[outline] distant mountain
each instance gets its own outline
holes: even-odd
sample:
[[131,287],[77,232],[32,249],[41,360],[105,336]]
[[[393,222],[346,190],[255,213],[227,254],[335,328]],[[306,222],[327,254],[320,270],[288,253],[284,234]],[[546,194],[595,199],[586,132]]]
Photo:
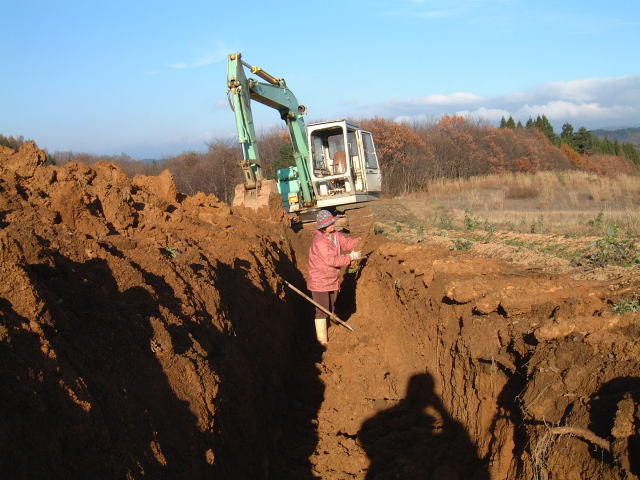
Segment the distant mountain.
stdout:
[[634,128],[629,128],[610,130],[599,129],[597,130],[592,130],[593,134],[601,138],[605,138],[606,136],[610,140],[618,140],[619,143],[631,143],[640,148],[640,127],[636,127]]

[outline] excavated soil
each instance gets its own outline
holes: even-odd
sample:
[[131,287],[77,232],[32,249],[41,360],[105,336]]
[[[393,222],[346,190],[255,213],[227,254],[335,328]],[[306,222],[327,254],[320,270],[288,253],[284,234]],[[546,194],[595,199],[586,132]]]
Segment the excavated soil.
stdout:
[[[315,366],[321,352],[309,348],[313,334],[303,316],[313,315],[285,290],[279,276],[303,284],[285,235],[289,227],[278,218],[258,222],[233,213],[213,196],[186,197],[178,193],[170,174],[130,179],[114,164],[44,166],[44,153],[29,143],[18,154],[8,149],[0,150],[0,322],[0,451],[1,478],[237,478],[301,478],[296,471],[309,471],[308,457],[316,446],[316,432],[312,423],[323,394]],[[297,449],[291,461],[278,450],[291,442]]]
[[356,331],[332,325],[327,351],[318,348],[312,329],[313,310],[283,285],[282,277],[303,287],[310,228],[294,233],[277,205],[256,215],[227,207],[211,195],[181,196],[169,173],[130,179],[114,164],[44,166],[45,154],[30,143],[17,152],[0,147],[0,436],[1,478],[417,479],[537,479],[638,478],[640,474],[640,314],[614,315],[610,306],[620,298],[640,297],[640,279],[629,273],[588,279],[479,255],[426,246],[401,245],[373,235],[370,208],[348,210],[351,233],[361,236],[366,257],[346,273],[338,303],[339,313]]

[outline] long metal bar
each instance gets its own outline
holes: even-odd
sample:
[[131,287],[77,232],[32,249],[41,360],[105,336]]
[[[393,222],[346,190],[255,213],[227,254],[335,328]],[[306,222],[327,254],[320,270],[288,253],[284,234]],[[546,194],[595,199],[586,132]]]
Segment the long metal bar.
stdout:
[[353,332],[354,330],[352,327],[343,321],[333,313],[315,301],[289,282],[287,280],[283,279],[286,285],[290,287],[294,291],[314,305],[327,314],[331,320],[343,326],[349,330]]

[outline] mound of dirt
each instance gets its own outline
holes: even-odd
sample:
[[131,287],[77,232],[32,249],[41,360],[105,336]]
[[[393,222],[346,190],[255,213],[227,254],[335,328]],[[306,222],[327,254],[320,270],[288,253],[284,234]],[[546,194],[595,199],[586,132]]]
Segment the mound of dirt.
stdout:
[[[156,177],[137,176],[131,180],[115,164],[45,166],[45,154],[30,142],[18,151],[0,149],[0,320],[0,428],[0,476],[6,478],[264,478],[270,472],[275,479],[304,465],[315,444],[312,422],[320,397],[293,417],[310,428],[284,433],[298,387],[297,372],[306,371],[304,390],[318,387],[314,354],[300,355],[299,345],[309,345],[313,335],[298,312],[306,312],[296,301],[286,300],[281,275],[301,285],[283,223],[254,222],[236,214],[214,196],[201,194],[189,197],[180,194],[168,170]],[[282,465],[270,459],[283,457],[275,449],[289,439],[300,447],[295,464]]]
[[313,334],[313,310],[283,287],[282,277],[301,287],[311,227],[294,234],[277,202],[258,214],[230,208],[211,195],[182,196],[168,171],[157,176],[128,178],[116,164],[45,166],[46,155],[30,142],[18,152],[0,147],[0,477],[5,478],[106,478],[336,479],[461,479],[638,478],[640,474],[640,354],[638,314],[613,315],[611,305],[622,298],[640,298],[640,279],[631,275],[588,279],[434,247],[386,242],[373,233],[373,219],[366,208],[350,211],[353,234],[363,236],[365,258],[346,276],[337,306],[356,332],[332,326],[328,351],[319,350]]
[[344,317],[355,310],[348,321],[357,331],[353,336],[333,327],[321,377],[326,386],[324,402],[319,413],[319,441],[313,461],[316,474],[325,479],[445,478],[449,479],[636,478],[640,473],[640,375],[639,314],[613,315],[610,304],[623,296],[640,294],[640,281],[635,277],[604,281],[581,281],[499,261],[430,247],[385,243],[376,247],[357,277],[357,304],[343,312]]

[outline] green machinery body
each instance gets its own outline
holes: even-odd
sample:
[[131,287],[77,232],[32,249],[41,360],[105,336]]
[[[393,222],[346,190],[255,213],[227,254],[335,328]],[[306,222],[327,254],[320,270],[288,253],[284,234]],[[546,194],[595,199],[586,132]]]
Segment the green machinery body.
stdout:
[[[251,100],[257,101],[277,110],[287,125],[293,147],[293,154],[296,166],[277,171],[278,189],[285,207],[288,211],[290,194],[300,195],[303,206],[313,206],[313,196],[307,164],[309,153],[304,117],[305,107],[299,104],[294,94],[287,87],[284,79],[275,78],[260,68],[248,64],[242,61],[240,53],[229,55],[227,77],[231,103],[235,116],[238,138],[243,150],[243,160],[241,164],[245,174],[245,189],[260,188],[260,184],[264,180],[260,163],[258,144],[251,109]],[[264,79],[266,83],[247,78],[244,72],[244,67],[249,68],[252,73]]]
[[[256,101],[278,111],[282,120],[286,123],[292,146],[295,166],[278,170],[276,175],[277,187],[284,208],[289,213],[309,216],[316,208],[333,208],[346,204],[370,201],[379,198],[381,187],[381,174],[371,133],[346,120],[336,120],[306,125],[303,118],[306,108],[300,104],[283,79],[274,77],[259,67],[253,66],[243,61],[240,52],[228,56],[227,82],[230,103],[234,112],[239,142],[242,146],[243,158],[240,164],[244,173],[244,184],[237,187],[233,205],[250,206],[256,210],[269,204],[267,198],[275,189],[274,181],[263,178],[260,156],[251,107],[251,101]],[[245,68],[264,81],[245,76]]]

